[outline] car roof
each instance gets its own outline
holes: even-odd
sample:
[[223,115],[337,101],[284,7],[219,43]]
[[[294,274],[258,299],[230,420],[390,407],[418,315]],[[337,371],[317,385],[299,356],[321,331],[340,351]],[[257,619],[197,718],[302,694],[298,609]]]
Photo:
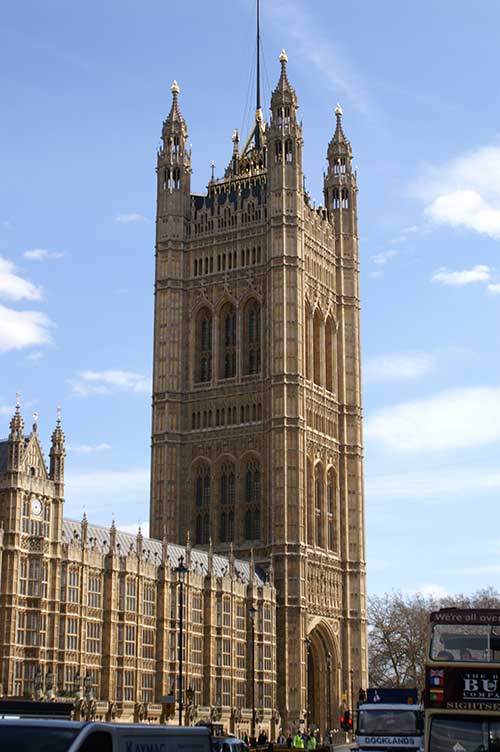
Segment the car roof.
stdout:
[[80,729],[89,724],[85,722],[80,722],[63,719],[25,718],[20,718],[13,715],[10,717],[5,717],[0,718],[0,724],[8,724],[12,725],[14,723],[18,725],[49,727]]

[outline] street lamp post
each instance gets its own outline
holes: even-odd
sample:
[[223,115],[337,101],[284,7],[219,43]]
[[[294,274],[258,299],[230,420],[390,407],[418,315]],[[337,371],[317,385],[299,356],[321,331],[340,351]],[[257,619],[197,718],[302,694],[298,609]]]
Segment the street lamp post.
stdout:
[[183,704],[183,608],[184,584],[188,570],[184,563],[184,557],[181,555],[179,559],[178,565],[174,570],[178,577],[179,589],[179,636],[178,649],[179,671],[179,725],[182,726]]
[[255,695],[255,619],[257,612],[257,610],[252,604],[248,611],[251,624],[251,654],[252,658],[251,662],[252,680],[251,686],[252,690],[252,709],[251,732],[251,739],[255,740],[256,734],[256,718]]
[[306,650],[306,658],[305,675],[306,679],[305,684],[305,712],[306,718],[305,727],[307,728],[309,725],[309,710],[310,712],[309,703],[309,658],[312,642],[311,638],[307,635],[304,639],[304,642]]

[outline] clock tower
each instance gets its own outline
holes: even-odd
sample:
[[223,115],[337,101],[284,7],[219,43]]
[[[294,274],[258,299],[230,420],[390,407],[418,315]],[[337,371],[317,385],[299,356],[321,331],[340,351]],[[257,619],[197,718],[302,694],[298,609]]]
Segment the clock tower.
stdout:
[[56,663],[55,647],[59,630],[58,603],[58,561],[61,557],[65,448],[60,416],[53,433],[50,454],[50,465],[47,469],[39,438],[36,417],[30,433],[26,436],[19,403],[11,420],[8,439],[0,443],[0,471],[4,478],[0,491],[0,567],[2,584],[0,610],[0,653],[3,665],[11,667],[2,673],[2,694],[14,694],[24,680],[33,680],[36,671],[44,666],[47,673]]

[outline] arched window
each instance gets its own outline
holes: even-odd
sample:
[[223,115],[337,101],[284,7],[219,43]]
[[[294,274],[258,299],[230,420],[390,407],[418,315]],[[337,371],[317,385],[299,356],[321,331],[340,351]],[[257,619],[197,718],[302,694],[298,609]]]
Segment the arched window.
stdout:
[[195,515],[196,519],[195,530],[196,544],[208,544],[210,536],[210,515],[211,493],[211,479],[210,466],[206,463],[199,464],[195,472],[194,493],[195,491]]
[[220,378],[224,379],[231,378],[236,376],[236,338],[237,326],[236,311],[233,305],[228,303],[222,309],[220,315],[220,351],[221,355],[220,362]]
[[334,189],[333,194],[333,209],[339,209],[340,207],[340,198],[339,191],[338,189]]
[[322,385],[323,365],[322,341],[323,329],[324,329],[323,318],[319,309],[316,309],[313,320],[313,370],[314,382],[319,385]]
[[220,473],[220,496],[219,500],[220,504],[220,542],[232,542],[234,534],[234,516],[235,494],[235,469],[233,463],[224,463],[221,468]]
[[327,508],[328,530],[328,548],[333,551],[336,551],[338,547],[337,542],[336,524],[337,504],[337,492],[336,475],[334,469],[330,468],[328,472],[327,485]]
[[293,155],[292,142],[289,138],[285,142],[285,162],[290,164],[292,163]]
[[342,208],[346,210],[349,206],[349,194],[347,189],[343,189],[342,194]]
[[306,479],[307,501],[307,543],[312,546],[314,543],[314,519],[313,496],[313,467],[311,459],[307,457],[306,468]]
[[249,300],[245,307],[244,314],[244,335],[243,339],[245,351],[244,352],[244,374],[253,374],[260,373],[261,369],[261,308],[259,303],[254,300]]
[[259,540],[261,522],[260,518],[261,510],[261,471],[260,462],[253,460],[248,462],[246,466],[245,477],[245,540]]
[[323,469],[320,463],[315,467],[315,541],[317,546],[322,548],[324,546],[323,535],[323,492],[324,482]]
[[334,354],[334,327],[332,318],[329,316],[326,322],[325,329],[325,356],[326,378],[326,386],[327,390],[334,392],[336,388]]
[[206,382],[211,381],[212,375],[212,317],[209,309],[202,309],[198,315],[196,329],[196,361],[195,380],[199,382]]
[[305,361],[304,365],[305,367],[305,374],[307,379],[312,379],[312,363],[313,359],[312,346],[312,313],[311,308],[308,302],[306,302],[305,309],[304,327],[305,355],[304,353]]

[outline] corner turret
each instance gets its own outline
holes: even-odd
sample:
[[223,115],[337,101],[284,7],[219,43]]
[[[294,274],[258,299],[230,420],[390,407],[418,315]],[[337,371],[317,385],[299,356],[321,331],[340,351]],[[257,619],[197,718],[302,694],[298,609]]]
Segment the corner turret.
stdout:
[[15,411],[10,423],[10,430],[8,438],[8,449],[7,470],[19,470],[21,463],[24,444],[24,421],[20,410],[19,395],[16,395],[16,404]]
[[169,114],[163,124],[162,131],[162,143],[157,155],[158,193],[158,239],[177,238],[183,237],[184,222],[176,222],[171,226],[166,220],[167,216],[187,217],[190,203],[191,154],[187,147],[187,139],[188,135],[186,122],[180,111],[178,99],[180,91],[179,85],[174,81],[171,88],[172,96],[172,104]]
[[50,463],[49,476],[52,481],[63,483],[64,481],[64,468],[66,452],[65,445],[65,436],[61,424],[61,414],[59,408],[56,422],[56,426],[52,434],[51,441],[51,447],[49,455],[50,459]]
[[303,193],[302,160],[302,147],[303,143],[301,123],[297,120],[298,100],[297,95],[288,78],[287,70],[288,56],[283,49],[279,57],[281,65],[281,72],[279,80],[271,98],[271,120],[267,135],[269,184],[273,203],[272,214],[300,213]]
[[352,167],[352,150],[351,145],[344,132],[342,123],[343,109],[338,103],[335,109],[336,125],[335,133],[328,147],[327,156],[328,167],[327,172],[324,176],[324,191],[325,205],[331,218],[336,217],[342,212],[343,231],[353,232],[356,225],[354,220],[356,209],[356,196],[357,190],[356,175]]

